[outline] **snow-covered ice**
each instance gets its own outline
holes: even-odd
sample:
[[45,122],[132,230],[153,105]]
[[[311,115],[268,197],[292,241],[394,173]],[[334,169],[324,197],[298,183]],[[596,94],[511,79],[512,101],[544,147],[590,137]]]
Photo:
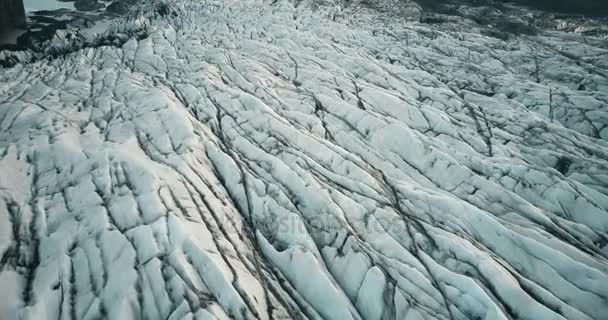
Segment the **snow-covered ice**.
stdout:
[[227,0],[174,0],[167,4],[142,6],[141,15],[116,20],[101,37],[107,42],[79,46],[67,31],[59,31],[48,47],[63,49],[46,59],[31,52],[7,53],[21,63],[0,70],[0,286],[5,294],[0,305],[0,319],[474,319],[607,319],[608,299],[608,44],[604,39],[557,31],[500,37],[468,19],[453,19],[440,24],[419,22],[420,7],[407,2],[386,7],[369,2]]

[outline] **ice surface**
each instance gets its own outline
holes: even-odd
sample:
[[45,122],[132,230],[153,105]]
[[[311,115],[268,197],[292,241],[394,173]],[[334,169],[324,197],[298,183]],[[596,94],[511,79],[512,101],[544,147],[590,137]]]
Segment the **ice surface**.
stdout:
[[608,69],[606,40],[555,31],[499,39],[466,18],[440,24],[418,23],[416,5],[396,6],[391,13],[365,3],[242,0],[238,1],[174,0],[161,12],[156,5],[143,5],[140,17],[119,19],[82,37],[104,40],[79,47],[70,31],[59,31],[47,47],[56,55],[40,59],[34,52],[0,53],[0,58],[13,54],[20,63],[0,70],[0,287],[6,292],[0,307],[0,319],[450,319],[605,319],[608,312]]
[[74,9],[73,2],[62,1],[52,0],[23,0],[24,5],[26,12],[30,12],[44,10],[55,10],[64,8],[69,9]]

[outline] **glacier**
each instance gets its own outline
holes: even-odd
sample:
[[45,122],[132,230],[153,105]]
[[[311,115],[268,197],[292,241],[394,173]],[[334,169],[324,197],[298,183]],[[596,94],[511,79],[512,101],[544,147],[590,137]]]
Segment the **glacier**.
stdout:
[[105,31],[59,30],[41,51],[0,51],[0,57],[11,63],[0,69],[0,286],[4,294],[0,307],[0,319],[443,319],[602,320],[608,318],[608,39],[554,29],[506,34],[492,25],[476,23],[471,17],[508,17],[510,25],[532,18],[527,10],[509,4],[511,15],[486,7],[460,7],[461,16],[442,14],[425,21],[423,8],[409,1],[174,0],[143,4],[127,16],[111,18]]

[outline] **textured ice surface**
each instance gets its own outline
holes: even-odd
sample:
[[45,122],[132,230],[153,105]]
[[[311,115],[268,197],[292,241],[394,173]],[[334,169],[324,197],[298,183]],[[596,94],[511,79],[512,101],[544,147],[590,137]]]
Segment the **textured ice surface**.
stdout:
[[[355,3],[176,0],[167,8],[128,22],[146,32],[104,45],[81,48],[56,57],[0,69],[0,286],[2,290],[1,319],[417,319],[605,319],[608,312],[608,113],[608,47],[604,40],[557,32],[497,39],[466,20],[426,25]],[[416,8],[394,8],[393,12],[414,12]],[[54,41],[68,41],[61,32]]]

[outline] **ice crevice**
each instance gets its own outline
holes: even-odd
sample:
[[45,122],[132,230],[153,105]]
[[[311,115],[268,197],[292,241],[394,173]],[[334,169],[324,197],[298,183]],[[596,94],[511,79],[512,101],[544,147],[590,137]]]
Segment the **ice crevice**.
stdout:
[[[1,319],[506,319],[604,319],[608,311],[608,139],[608,84],[605,61],[593,57],[606,54],[606,43],[555,31],[500,40],[475,29],[404,21],[370,7],[311,1],[204,1],[176,0],[168,2],[173,14],[159,15],[142,7],[140,18],[115,22],[118,29],[133,23],[140,32],[117,45],[83,46],[56,57],[21,63],[0,70],[0,287],[6,288],[6,302],[0,302]],[[571,41],[579,50],[558,47]]]

